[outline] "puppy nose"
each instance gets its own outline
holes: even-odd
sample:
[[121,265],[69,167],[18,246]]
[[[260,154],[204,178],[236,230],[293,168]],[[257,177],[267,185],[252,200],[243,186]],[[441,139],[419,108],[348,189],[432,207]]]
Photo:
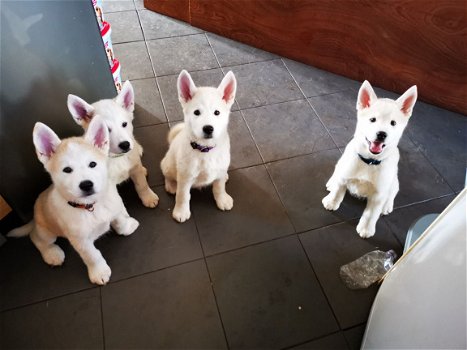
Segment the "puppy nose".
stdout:
[[130,143],[128,141],[124,141],[119,144],[119,148],[121,149],[125,152],[127,152],[128,151],[130,147]]
[[93,182],[89,180],[84,180],[86,181],[82,181],[79,185],[79,187],[82,191],[86,192],[90,192],[93,188]]
[[377,138],[377,140],[382,141],[384,141],[386,139],[387,135],[387,134],[388,133],[381,131],[376,134]]
[[203,128],[203,132],[207,135],[212,135],[212,134],[214,130],[213,126],[209,125],[205,125]]

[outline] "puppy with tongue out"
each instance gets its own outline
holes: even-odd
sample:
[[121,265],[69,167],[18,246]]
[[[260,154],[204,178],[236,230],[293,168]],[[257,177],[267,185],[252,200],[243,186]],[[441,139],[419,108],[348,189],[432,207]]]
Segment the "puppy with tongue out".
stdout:
[[322,201],[324,207],[328,210],[337,210],[341,203],[347,190],[354,196],[367,199],[367,205],[357,227],[358,234],[364,239],[374,235],[377,220],[381,214],[386,215],[392,212],[395,197],[399,190],[398,173],[399,150],[397,146],[410,117],[417,98],[417,87],[413,86],[396,100],[382,98],[378,98],[369,82],[365,80],[359,91],[357,101],[357,124],[355,133],[353,138],[346,147],[336,166],[333,174],[327,183],[326,188],[330,192]]

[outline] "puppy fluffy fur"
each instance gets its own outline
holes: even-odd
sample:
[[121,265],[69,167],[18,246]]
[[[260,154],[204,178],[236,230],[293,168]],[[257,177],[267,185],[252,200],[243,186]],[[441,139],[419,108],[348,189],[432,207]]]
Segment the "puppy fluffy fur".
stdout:
[[[399,152],[398,143],[408,122],[417,98],[417,87],[412,85],[398,100],[384,99],[378,99],[369,82],[365,80],[359,91],[357,105],[357,124],[354,136],[347,146],[336,166],[333,174],[325,186],[330,193],[321,201],[327,210],[338,210],[347,189],[355,197],[367,198],[367,206],[357,226],[357,231],[362,238],[367,238],[374,235],[377,220],[381,214],[386,215],[393,211],[394,199],[399,190],[398,171]],[[381,162],[378,164],[367,164],[360,157]]]
[[142,165],[141,158],[143,152],[143,148],[135,139],[133,133],[134,90],[130,82],[126,81],[123,86],[121,91],[115,99],[107,99],[101,100],[90,105],[85,101],[79,97],[71,94],[68,97],[68,108],[77,124],[81,125],[86,131],[90,122],[94,116],[98,115],[102,117],[108,127],[110,134],[109,172],[111,181],[117,184],[119,184],[131,177],[137,192],[142,202],[146,207],[153,208],[157,206],[159,199],[157,195],[150,189],[146,178],[147,172],[146,168]]
[[[97,116],[89,125],[84,138],[75,137],[62,140],[48,127],[41,123],[36,123],[33,133],[33,139],[38,157],[51,176],[53,184],[38,196],[34,209],[34,220],[28,224],[12,231],[8,235],[13,238],[29,234],[32,241],[40,252],[45,262],[53,266],[61,265],[65,257],[63,250],[54,243],[57,237],[67,238],[86,264],[90,281],[97,284],[105,284],[110,280],[111,270],[99,250],[95,248],[94,241],[109,230],[110,226],[120,235],[131,235],[140,224],[128,214],[114,184],[108,181],[108,162],[109,140],[107,126]],[[82,206],[92,204],[93,210],[76,207],[76,203]]]
[[[172,194],[176,194],[176,203],[172,215],[176,221],[183,222],[189,219],[191,215],[189,204],[190,198],[190,189],[202,187],[212,184],[214,197],[219,210],[230,210],[233,206],[233,198],[225,191],[225,184],[228,179],[227,171],[230,163],[230,141],[227,129],[229,120],[230,109],[235,99],[236,87],[236,80],[233,72],[228,72],[218,87],[196,87],[190,75],[184,70],[179,75],[177,84],[179,100],[183,108],[184,122],[173,127],[168,134],[169,149],[161,163],[162,171],[165,177],[165,190]],[[207,153],[194,148],[193,143],[199,146],[212,148]]]

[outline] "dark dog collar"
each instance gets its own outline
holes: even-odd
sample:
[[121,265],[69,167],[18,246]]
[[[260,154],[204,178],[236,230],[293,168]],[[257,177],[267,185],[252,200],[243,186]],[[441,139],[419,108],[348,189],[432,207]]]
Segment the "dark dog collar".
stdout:
[[379,165],[381,162],[381,160],[379,160],[371,158],[366,158],[359,154],[358,153],[359,158],[365,163],[369,165]]
[[199,144],[195,142],[191,142],[190,145],[191,145],[193,149],[198,150],[203,153],[207,153],[208,152],[214,148],[214,146],[205,146],[199,145]]
[[84,209],[88,210],[88,211],[92,212],[94,211],[94,207],[92,206],[96,203],[84,204],[82,204],[74,202],[68,201],[67,203],[71,206],[75,208]]

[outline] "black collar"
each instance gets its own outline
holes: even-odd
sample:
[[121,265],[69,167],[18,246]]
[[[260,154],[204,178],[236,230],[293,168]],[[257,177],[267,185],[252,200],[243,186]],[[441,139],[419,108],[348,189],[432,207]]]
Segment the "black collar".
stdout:
[[199,144],[195,142],[191,142],[190,145],[191,145],[193,149],[198,150],[203,153],[207,153],[208,152],[214,148],[214,146],[205,146],[199,145]]
[[82,204],[74,202],[68,201],[67,203],[71,206],[75,208],[84,209],[88,210],[88,211],[92,212],[94,211],[94,207],[92,206],[96,203],[84,204]]
[[379,165],[381,162],[381,160],[379,160],[372,158],[366,158],[359,154],[358,153],[359,158],[365,163],[369,165]]

